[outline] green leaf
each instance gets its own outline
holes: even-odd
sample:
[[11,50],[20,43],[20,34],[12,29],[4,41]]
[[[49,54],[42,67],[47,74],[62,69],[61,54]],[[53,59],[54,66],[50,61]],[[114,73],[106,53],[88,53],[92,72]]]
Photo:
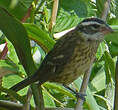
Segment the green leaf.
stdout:
[[85,1],[81,0],[70,0],[72,1],[68,0],[60,0],[60,7],[64,8],[63,9],[67,11],[70,11],[74,10],[76,14],[80,17],[86,17],[87,15],[87,4],[86,6]]
[[19,95],[13,91],[12,90],[1,87],[0,88],[0,93],[1,91],[6,93],[10,95],[14,98],[18,100],[19,101],[24,104],[25,102],[25,98]]
[[62,15],[59,16],[57,17],[56,24],[54,27],[54,32],[60,32],[71,28],[75,26],[79,23],[80,20],[76,15],[72,14],[66,14],[65,16],[65,13],[63,12],[60,12],[61,15],[63,13],[64,15],[60,16]]
[[115,18],[118,22],[117,17],[118,19],[118,0],[114,0],[112,1],[111,2],[110,7],[111,13],[116,17],[112,17]]
[[[8,75],[4,77],[3,78],[3,87],[8,89],[9,88],[21,81],[24,79],[20,77],[16,74],[12,75]],[[28,87],[25,88],[18,92],[21,96],[26,95]]]
[[7,12],[7,11],[2,8],[0,8],[0,28],[6,36],[8,39],[9,40],[11,41],[15,48],[17,54],[20,60],[26,71],[29,75],[33,73],[34,73],[35,69],[36,70],[31,54],[30,45],[28,37],[25,29],[22,24]]
[[94,92],[98,92],[103,90],[104,88],[105,90],[106,85],[104,84],[106,84],[105,80],[106,78],[104,68],[102,67],[97,73],[93,73],[93,74],[97,74],[96,75],[91,82],[92,86],[96,89],[95,90]]
[[46,108],[47,107],[55,107],[55,103],[53,99],[48,95],[46,91],[43,91],[43,95]]
[[18,64],[19,62],[19,60],[14,47],[11,42],[7,39],[6,38],[6,42],[9,44],[7,44],[9,53],[8,54],[8,58],[12,60],[15,64]]
[[[107,68],[105,70],[106,71],[106,74],[107,76],[106,77],[107,79],[111,79],[111,74],[113,78],[115,78],[115,64],[114,61],[110,55],[106,50],[103,56],[105,62],[105,67]],[[109,83],[110,80],[107,80],[107,84]],[[107,76],[109,76],[108,78]],[[108,75],[107,74],[108,74]]]
[[106,61],[108,62],[109,66],[109,68],[112,74],[115,75],[115,65],[114,61],[110,55],[107,51],[105,51]]
[[65,95],[66,95],[74,99],[75,99],[75,96],[70,92],[61,86],[61,85],[53,83],[46,82],[45,84],[44,82],[44,86],[47,88],[54,89]]
[[117,43],[118,39],[118,32],[116,32],[111,34],[110,34],[106,36],[105,35],[105,40],[108,42],[110,42],[116,45],[118,45],[118,41]]
[[112,83],[110,83],[106,86],[105,97],[107,99],[106,103],[108,107],[108,110],[112,110],[113,109],[114,97],[115,93],[114,95],[115,91],[114,84]]
[[115,6],[116,4],[115,13],[115,14],[118,19],[118,1],[116,0],[115,1]]
[[101,58],[104,53],[106,47],[104,42],[100,43],[100,44],[97,50],[96,57],[98,60]]
[[118,25],[115,25],[111,27],[115,30],[116,30],[114,33],[110,34],[109,35],[105,37],[105,39],[109,47],[110,52],[112,56],[113,57],[118,56],[118,41],[117,43],[118,39]]
[[55,41],[50,37],[49,36],[46,32],[45,32],[38,26],[34,24],[27,24],[29,23],[25,24],[24,25],[27,31],[29,38],[37,42],[37,44],[38,44],[47,52],[52,49],[55,43]]
[[9,88],[15,84],[19,83],[18,82],[23,80],[24,79],[20,77],[16,74],[12,75],[8,75],[3,78],[3,87],[8,88]]
[[19,69],[14,63],[8,60],[0,60],[0,75],[1,77],[5,75],[13,73],[11,74],[16,73],[17,73]]
[[104,4],[106,0],[96,0],[97,13],[97,16],[100,17],[101,17],[102,13],[103,13],[104,5]]
[[22,19],[27,12],[29,7],[31,6],[33,0],[0,0],[0,7],[2,7],[8,10],[10,14],[11,13],[12,14],[20,20]]
[[108,44],[111,56],[113,57],[118,56],[118,45],[113,44],[115,43],[112,43]]

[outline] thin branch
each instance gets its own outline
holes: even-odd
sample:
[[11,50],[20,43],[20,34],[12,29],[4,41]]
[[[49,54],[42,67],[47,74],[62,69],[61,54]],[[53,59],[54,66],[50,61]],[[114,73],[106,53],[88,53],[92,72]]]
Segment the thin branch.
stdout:
[[102,20],[106,21],[106,19],[110,9],[110,6],[111,0],[107,0],[104,5],[104,9],[101,17]]
[[[86,91],[89,80],[91,73],[91,68],[93,67],[90,67],[88,72],[85,73],[84,76],[80,90],[81,95],[82,94],[86,94]],[[75,110],[82,110],[82,106],[84,101],[81,99],[79,97],[76,105]]]
[[34,86],[31,86],[32,92],[33,94],[36,107],[36,110],[44,110],[44,102],[42,96],[43,98],[42,93],[42,92],[41,88],[39,84],[35,84]]
[[49,30],[51,31],[54,25],[55,25],[56,19],[58,8],[58,6],[59,0],[54,0],[52,11],[51,22],[50,20]]
[[117,57],[116,67],[115,74],[115,93],[114,106],[114,110],[118,110],[118,55]]
[[12,110],[22,110],[23,106],[23,105],[12,102],[3,100],[0,100],[0,107],[2,107]]
[[[21,104],[18,104],[10,101],[0,100],[0,107],[6,108],[12,110],[24,110],[23,107],[25,107]],[[54,108],[45,108],[45,110],[75,110],[72,108],[67,108],[58,107]],[[24,109],[27,110],[29,109]],[[34,108],[32,109],[34,110]],[[36,110],[36,109],[35,108],[35,110]]]
[[30,87],[28,90],[28,91],[26,99],[26,102],[23,108],[23,110],[30,110],[30,102],[32,95],[32,91]]
[[[0,107],[6,108],[12,110],[23,110],[23,105],[22,104],[18,104],[13,102],[2,100],[0,100]],[[45,108],[45,110],[73,110],[75,109],[69,108],[65,108],[57,107],[55,108]],[[25,110],[27,110],[26,108]],[[33,110],[34,110],[34,109],[33,108]]]
[[40,97],[39,95],[40,101],[40,109],[37,108],[36,110],[45,110],[44,106],[44,102],[42,90],[41,85],[39,85],[38,90],[39,88],[39,93]]
[[23,18],[20,20],[24,23],[30,16],[31,10],[32,10],[32,6],[30,7],[29,8],[27,12]]

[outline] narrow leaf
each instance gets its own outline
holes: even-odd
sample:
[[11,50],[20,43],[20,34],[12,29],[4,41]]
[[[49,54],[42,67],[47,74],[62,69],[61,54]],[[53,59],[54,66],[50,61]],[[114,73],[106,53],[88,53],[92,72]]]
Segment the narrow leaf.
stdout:
[[16,52],[19,58],[25,69],[28,74],[30,74],[34,72],[35,70],[34,62],[33,61],[31,54],[30,45],[28,37],[25,29],[21,23],[8,13],[5,9],[1,8],[0,9],[0,28],[9,40],[11,41],[14,46],[16,50]]

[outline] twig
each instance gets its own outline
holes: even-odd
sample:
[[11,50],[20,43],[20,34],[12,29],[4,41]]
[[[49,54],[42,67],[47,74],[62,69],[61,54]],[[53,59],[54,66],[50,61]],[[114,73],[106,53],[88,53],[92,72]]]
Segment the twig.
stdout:
[[[22,104],[18,104],[13,102],[2,100],[0,100],[0,107],[6,108],[12,110],[23,110],[23,105]],[[55,107],[57,108],[45,108],[45,110],[73,110],[75,109],[69,108]],[[26,108],[25,110],[27,110]],[[33,108],[33,110],[34,110],[34,109]]]
[[30,102],[32,95],[31,87],[30,89],[29,87],[26,99],[26,102],[23,108],[23,110],[30,110]]
[[116,67],[115,74],[115,93],[114,106],[114,110],[118,110],[118,55],[117,57]]
[[58,6],[59,0],[54,0],[52,11],[51,22],[50,20],[49,30],[51,31],[54,25],[55,25],[56,19],[58,8]]
[[32,10],[32,6],[30,7],[29,8],[27,12],[23,18],[20,20],[24,23],[30,16],[31,10]]
[[101,17],[102,20],[106,21],[106,19],[110,9],[110,4],[111,0],[107,0],[104,5],[104,9]]
[[[42,90],[39,84],[35,84],[34,86],[31,86],[32,91],[34,98],[34,99],[36,106],[36,110],[44,110],[44,102],[42,94]],[[36,88],[36,89],[35,90],[35,88]]]
[[0,100],[0,107],[2,107],[12,110],[22,110],[23,106],[23,105],[12,102],[3,100]]
[[44,106],[44,102],[43,97],[41,85],[39,85],[38,90],[39,88],[39,93],[40,97],[39,95],[40,101],[40,109],[37,108],[36,110],[45,110]]
[[[85,94],[86,92],[87,87],[89,80],[91,72],[91,68],[93,67],[90,67],[88,71],[88,72],[85,73],[84,76],[82,84],[80,89],[80,93]],[[81,99],[79,97],[76,105],[75,110],[82,110],[82,106],[84,101]]]

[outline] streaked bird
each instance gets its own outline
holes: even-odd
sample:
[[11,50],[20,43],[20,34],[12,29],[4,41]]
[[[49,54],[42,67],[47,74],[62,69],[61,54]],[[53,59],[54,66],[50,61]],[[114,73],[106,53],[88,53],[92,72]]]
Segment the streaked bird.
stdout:
[[104,40],[104,35],[111,33],[113,31],[105,22],[98,18],[87,18],[78,24],[77,27],[72,30],[59,39],[56,43],[53,49],[47,54],[42,63],[36,72],[31,76],[22,81],[11,88],[12,90],[17,91],[18,91],[31,84],[37,81],[39,81],[39,84],[42,84],[47,81],[51,82],[55,82],[60,83],[67,85],[71,83],[76,79],[82,74],[86,74],[86,73],[92,64],[95,58],[96,52],[100,42]]

